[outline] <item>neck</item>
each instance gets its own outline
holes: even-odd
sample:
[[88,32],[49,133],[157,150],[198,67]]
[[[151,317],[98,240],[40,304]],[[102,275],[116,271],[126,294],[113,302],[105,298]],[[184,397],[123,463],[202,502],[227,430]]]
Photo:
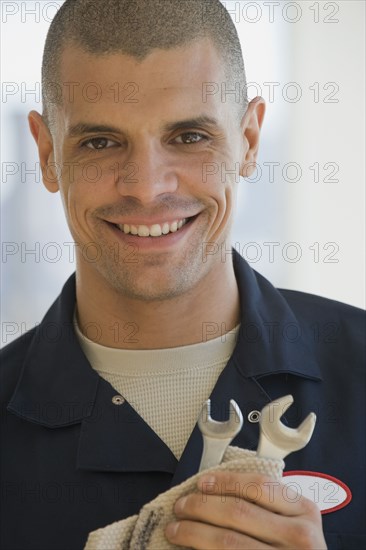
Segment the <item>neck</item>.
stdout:
[[98,274],[88,275],[87,285],[81,272],[77,272],[76,285],[78,323],[82,332],[90,339],[104,346],[123,349],[160,349],[190,345],[217,338],[233,329],[240,321],[240,308],[239,295],[232,262],[227,262],[218,269],[213,269],[190,291],[176,298],[159,302],[135,300],[120,294],[109,286]]

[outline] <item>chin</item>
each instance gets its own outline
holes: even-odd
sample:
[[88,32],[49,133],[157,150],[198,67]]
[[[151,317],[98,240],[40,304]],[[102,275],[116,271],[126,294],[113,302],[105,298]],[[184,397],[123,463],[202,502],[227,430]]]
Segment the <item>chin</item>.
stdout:
[[126,263],[121,271],[116,265],[99,265],[98,270],[108,284],[108,286],[120,295],[133,300],[150,301],[161,301],[173,299],[190,292],[196,286],[200,279],[199,270],[193,266],[175,266],[169,265],[166,261],[163,265],[153,260],[146,265],[139,262],[128,267]]

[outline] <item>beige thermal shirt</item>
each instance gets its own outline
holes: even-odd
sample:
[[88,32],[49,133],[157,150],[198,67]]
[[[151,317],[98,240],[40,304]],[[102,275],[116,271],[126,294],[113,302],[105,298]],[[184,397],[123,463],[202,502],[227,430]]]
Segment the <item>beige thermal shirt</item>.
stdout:
[[233,352],[239,332],[240,325],[228,333],[209,341],[181,347],[149,350],[130,350],[105,347],[90,340],[81,333],[75,315],[74,320],[75,330],[82,349],[93,369],[116,389],[168,446],[178,460],[196,423],[204,401],[208,399],[217,380]]

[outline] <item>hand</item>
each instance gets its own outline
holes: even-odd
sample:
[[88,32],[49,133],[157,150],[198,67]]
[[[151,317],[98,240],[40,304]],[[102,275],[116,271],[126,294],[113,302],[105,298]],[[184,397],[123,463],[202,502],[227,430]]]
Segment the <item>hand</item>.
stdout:
[[322,522],[319,508],[312,502],[291,489],[267,476],[251,473],[219,472],[200,478],[197,485],[200,492],[190,494],[177,500],[174,510],[179,522],[168,524],[164,533],[171,543],[189,548],[209,550],[214,549],[264,549],[275,548],[327,550],[322,529]]

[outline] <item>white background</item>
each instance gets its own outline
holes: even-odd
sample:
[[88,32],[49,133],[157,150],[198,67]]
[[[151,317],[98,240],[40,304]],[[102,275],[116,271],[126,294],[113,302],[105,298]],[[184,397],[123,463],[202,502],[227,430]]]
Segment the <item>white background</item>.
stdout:
[[[237,26],[242,43],[250,98],[260,93],[267,100],[267,111],[262,134],[259,169],[251,181],[241,180],[233,243],[254,268],[268,278],[276,287],[296,289],[321,295],[361,307],[365,305],[365,137],[364,133],[365,53],[365,2],[348,0],[333,2],[264,2],[224,2]],[[2,41],[1,65],[2,87],[2,172],[1,195],[2,232],[2,344],[6,344],[40,321],[75,266],[71,259],[72,240],[65,222],[60,197],[48,193],[34,174],[24,172],[38,162],[35,145],[28,129],[26,114],[34,108],[41,112],[40,93],[41,64],[44,41],[51,20],[62,2],[3,2],[1,6]]]

